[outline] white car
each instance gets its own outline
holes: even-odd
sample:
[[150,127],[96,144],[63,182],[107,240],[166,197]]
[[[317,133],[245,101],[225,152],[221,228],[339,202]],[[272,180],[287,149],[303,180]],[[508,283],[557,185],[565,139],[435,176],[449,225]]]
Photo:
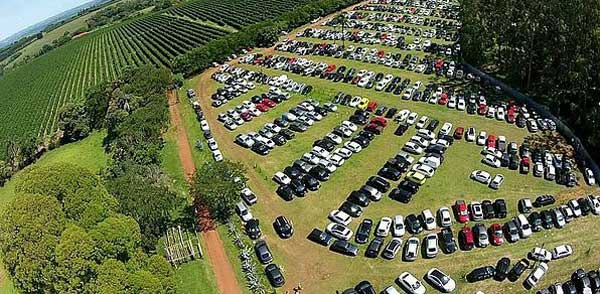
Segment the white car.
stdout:
[[421,116],[421,117],[418,122],[417,122],[415,126],[417,129],[421,129],[425,127],[429,120],[430,119],[426,116]]
[[487,185],[491,182],[491,176],[488,172],[480,170],[476,170],[471,173],[471,178],[476,181]]
[[337,170],[337,166],[331,162],[326,159],[320,159],[318,165],[319,165],[324,168],[331,173],[335,172]]
[[312,153],[304,153],[300,159],[306,162],[314,165],[318,164],[318,163],[320,159],[318,156]]
[[272,123],[266,123],[264,127],[270,130],[275,133],[279,133],[281,131],[281,127],[278,126]]
[[337,144],[341,144],[343,140],[341,137],[335,134],[331,133],[330,133],[325,136],[325,137],[329,139],[335,143]]
[[311,153],[319,157],[320,158],[324,159],[330,156],[330,153],[326,150],[323,148],[319,146],[314,146],[312,150],[311,149]]
[[403,146],[402,150],[414,154],[422,154],[424,151],[424,149],[420,146],[416,144],[413,142],[409,141]]
[[350,150],[346,148],[336,148],[333,153],[334,155],[338,155],[345,159],[349,159],[352,155],[354,153]]
[[527,238],[532,235],[532,230],[528,220],[525,215],[521,214],[520,213],[517,217],[517,222],[519,230],[520,236],[522,238]]
[[327,159],[328,161],[332,163],[338,167],[342,166],[344,164],[345,160],[343,157],[336,153],[335,153],[331,155]]
[[220,150],[214,150],[213,152],[212,150],[212,155],[214,160],[218,162],[220,162],[224,159],[222,154]]
[[334,237],[343,240],[348,240],[352,237],[353,233],[348,227],[342,224],[336,223],[330,223],[326,228],[327,232],[333,236]]
[[569,256],[573,254],[573,250],[571,246],[569,245],[561,245],[556,247],[555,247],[552,252],[552,260],[554,260],[564,258]]
[[546,273],[548,270],[548,266],[545,262],[541,262],[530,274],[527,278],[524,283],[530,288],[534,288],[541,279]]
[[426,165],[432,167],[433,169],[437,169],[441,164],[441,159],[435,156],[429,156],[427,157],[421,157],[418,162],[418,163]]
[[441,207],[438,211],[438,218],[439,222],[442,227],[451,227],[452,225],[452,221],[451,214],[452,216],[450,209],[447,207]]
[[273,175],[273,180],[279,184],[283,185],[287,185],[290,184],[291,180],[287,175],[282,172],[276,172],[274,176]]
[[332,210],[329,215],[329,219],[333,221],[334,222],[342,224],[347,226],[352,220],[353,220],[351,216],[344,212],[339,210]]
[[353,123],[349,121],[344,121],[342,122],[342,126],[343,126],[349,129],[353,132],[357,131],[358,129],[358,127]]
[[426,279],[437,289],[443,290],[444,293],[449,293],[455,290],[456,286],[456,282],[448,275],[436,268],[432,268],[432,269],[428,271],[426,275]]
[[423,148],[425,148],[430,145],[430,141],[424,137],[418,136],[417,137],[416,135],[411,137],[409,142],[412,142],[418,145]]
[[450,135],[450,134],[452,130],[453,125],[451,123],[447,122],[442,126],[442,127],[439,132],[441,134],[446,135]]
[[431,233],[426,236],[423,242],[424,243],[423,245],[425,250],[425,254],[427,258],[435,258],[438,254],[439,251],[438,246],[438,239],[437,234],[433,233]]
[[375,231],[375,235],[380,237],[384,237],[388,236],[392,223],[392,222],[391,218],[387,217],[382,217]]
[[253,215],[251,213],[249,209],[245,204],[245,203],[241,201],[237,203],[235,208],[236,212],[244,222],[248,222],[249,220],[253,219]]
[[351,141],[349,141],[344,144],[344,146],[345,148],[353,152],[353,153],[357,153],[361,151],[362,149],[362,148],[358,143]]
[[469,206],[472,220],[475,221],[482,221],[484,216],[482,206],[480,202],[474,201],[472,202],[471,202]]
[[213,138],[211,138],[207,140],[207,142],[208,146],[211,151],[214,151],[219,149],[218,145],[215,139]]
[[407,109],[402,109],[397,115],[395,119],[396,121],[401,122],[405,121],[408,117],[411,112]]
[[435,219],[432,213],[429,209],[424,209],[426,210],[423,210],[421,215],[422,219],[424,225],[426,230],[430,230],[430,231],[435,229],[436,225]]
[[432,167],[428,165],[424,164],[417,164],[412,167],[413,172],[414,170],[423,174],[427,177],[430,178],[435,174],[435,169]]
[[590,168],[585,168],[584,174],[585,176],[586,181],[588,184],[588,185],[592,186],[596,184],[596,180],[593,173]]
[[392,231],[392,235],[395,237],[402,237],[405,233],[406,231],[404,223],[404,217],[401,215],[396,215],[393,220]]
[[582,214],[582,212],[579,204],[577,200],[575,199],[571,199],[570,201],[569,199],[568,205],[572,210],[574,214],[575,217],[580,217]]
[[538,247],[534,247],[529,254],[529,257],[534,260],[543,262],[547,262],[552,260],[553,256],[549,251],[543,248]]
[[422,283],[414,276],[411,274],[407,272],[403,272],[397,277],[396,282],[401,288],[409,293],[414,294],[424,294],[426,290]]
[[476,141],[477,145],[481,145],[482,146],[486,144],[487,137],[487,133],[485,131],[481,131],[477,137]]
[[589,195],[587,199],[591,207],[591,212],[596,215],[599,215],[600,213],[600,198],[593,195]]
[[389,286],[387,287],[383,290],[382,290],[381,294],[402,294],[393,286]]
[[495,189],[499,189],[504,181],[504,176],[501,174],[497,174],[492,180],[489,185],[490,188]]
[[202,131],[206,131],[210,130],[210,128],[207,121],[206,120],[202,120],[200,121],[201,129]]
[[473,128],[469,128],[465,133],[465,137],[466,141],[471,142],[475,141],[476,139],[475,129]]
[[488,154],[482,159],[482,163],[483,163],[491,167],[497,168],[501,167],[501,163],[499,159],[495,156],[490,154]]
[[250,188],[246,187],[240,191],[240,194],[243,200],[244,200],[250,205],[256,204],[258,199],[257,199],[256,195],[252,192]]
[[408,117],[407,116],[406,123],[409,125],[414,125],[418,117],[418,114],[415,112],[411,112]]

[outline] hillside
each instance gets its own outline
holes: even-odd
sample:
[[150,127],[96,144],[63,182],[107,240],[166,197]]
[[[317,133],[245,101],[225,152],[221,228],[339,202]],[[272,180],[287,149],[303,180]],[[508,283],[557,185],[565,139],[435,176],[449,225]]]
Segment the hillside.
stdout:
[[7,74],[0,79],[0,108],[12,110],[12,115],[0,117],[0,141],[10,138],[40,137],[51,134],[57,129],[57,119],[60,108],[68,102],[80,101],[88,87],[115,78],[125,66],[148,64],[169,66],[174,57],[229,33],[234,28],[241,28],[247,25],[279,15],[307,1],[276,0],[260,1],[255,0],[242,2],[234,0],[225,1],[201,0],[132,20],[101,30],[73,41]]

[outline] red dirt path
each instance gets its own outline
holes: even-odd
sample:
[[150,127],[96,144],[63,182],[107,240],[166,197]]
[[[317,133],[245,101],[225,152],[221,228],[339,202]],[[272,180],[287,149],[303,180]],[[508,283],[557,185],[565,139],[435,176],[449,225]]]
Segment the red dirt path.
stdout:
[[[199,226],[203,234],[206,245],[205,252],[214,272],[218,289],[220,294],[242,294],[239,286],[232,266],[224,250],[224,245],[207,210],[201,208],[197,213]],[[186,131],[182,124],[179,109],[179,101],[176,92],[169,91],[167,95],[168,97],[171,123],[175,128],[179,158],[187,180],[190,182],[195,172],[195,166],[192,157],[191,149]]]

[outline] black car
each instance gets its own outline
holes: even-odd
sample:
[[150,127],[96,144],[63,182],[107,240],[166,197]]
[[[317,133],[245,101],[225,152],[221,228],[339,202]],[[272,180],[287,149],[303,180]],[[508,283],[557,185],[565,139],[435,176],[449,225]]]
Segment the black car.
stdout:
[[575,285],[572,281],[566,281],[566,282],[562,284],[562,289],[564,293],[565,294],[578,294],[577,289]]
[[367,248],[365,252],[365,256],[370,258],[374,258],[378,256],[380,251],[383,246],[383,238],[379,237],[375,237],[370,243]]
[[357,256],[359,251],[357,247],[353,244],[344,240],[335,240],[331,246],[330,245],[330,250],[336,252],[349,256]]
[[553,216],[552,212],[549,210],[545,210],[540,213],[542,222],[542,226],[546,229],[550,229],[554,227],[554,223]]
[[494,207],[495,217],[498,218],[506,218],[507,216],[507,208],[506,201],[503,199],[496,199],[494,202]]
[[395,129],[394,133],[396,136],[400,136],[404,135],[404,133],[408,130],[409,126],[405,123],[400,123],[396,130]]
[[313,147],[318,146],[330,152],[334,149],[335,149],[335,143],[329,139],[327,138],[323,139],[321,139],[316,141],[313,143]]
[[252,219],[245,223],[245,230],[250,239],[254,240],[258,239],[261,235],[261,232],[259,224],[259,220],[255,219]]
[[278,216],[275,220],[273,224],[273,226],[279,237],[283,239],[287,239],[291,237],[292,236],[294,231],[293,228],[292,224],[287,217],[283,216]]
[[304,174],[299,168],[293,166],[289,166],[285,168],[283,172],[285,174],[292,179],[302,179],[302,178]]
[[423,231],[423,227],[421,221],[413,214],[409,214],[405,219],[405,225],[410,234],[418,234]]
[[580,268],[573,272],[571,276],[571,281],[573,281],[577,289],[583,293],[584,293],[583,289],[587,288],[591,288],[591,282],[587,274],[583,269]]
[[312,176],[308,174],[304,174],[301,179],[306,188],[310,191],[315,191],[319,189],[320,187],[320,183],[317,179]]
[[365,125],[368,121],[368,117],[361,115],[352,115],[351,117],[350,115],[349,121],[356,124],[361,125]]
[[537,197],[533,204],[534,207],[540,207],[554,204],[555,202],[555,198],[551,195],[542,195]]
[[386,118],[390,119],[394,117],[394,116],[397,112],[397,108],[390,108],[385,115],[385,119]]
[[600,275],[598,271],[590,271],[588,274],[589,280],[590,278],[591,287],[592,291],[600,291]]
[[372,220],[367,218],[363,220],[359,226],[355,235],[355,239],[356,243],[361,244],[366,244],[368,241],[369,236],[373,227],[373,222]]
[[264,240],[258,240],[254,246],[255,253],[259,261],[263,264],[267,264],[273,261],[273,257],[267,244]]
[[512,282],[516,282],[519,278],[523,273],[529,266],[529,262],[527,259],[523,258],[518,262],[514,265],[508,274],[508,280]]
[[452,232],[451,228],[443,228],[439,234],[439,240],[440,246],[442,250],[445,254],[451,254],[457,251],[457,245]]
[[268,279],[273,287],[282,287],[285,283],[285,279],[280,269],[277,265],[273,264],[269,264],[265,269],[265,272]]
[[328,246],[331,242],[332,238],[332,236],[327,233],[316,228],[311,231],[311,233],[306,238],[316,243],[324,246]]
[[290,140],[294,138],[295,137],[295,133],[288,129],[282,129],[279,133],[279,135],[282,135],[286,140]]
[[282,185],[277,188],[276,192],[280,197],[286,201],[290,201],[294,199],[294,189],[289,185]]
[[305,132],[308,128],[305,124],[297,122],[292,122],[291,124],[290,122],[289,130],[291,130],[295,132]]
[[252,145],[251,150],[254,152],[260,155],[265,155],[269,154],[270,150],[267,145],[261,142],[256,142]]
[[495,280],[499,281],[503,281],[507,276],[509,272],[510,268],[510,259],[506,257],[504,257],[499,260],[498,261],[496,267],[496,272],[494,278]]
[[368,281],[361,281],[360,283],[355,286],[354,290],[359,294],[376,294],[376,292],[374,288],[370,282]]
[[373,187],[382,193],[387,193],[390,187],[390,184],[384,179],[378,176],[371,176],[368,180],[366,184],[372,187]]
[[506,222],[503,228],[505,239],[509,242],[513,243],[518,241],[520,238],[519,231],[516,222],[513,220]]
[[439,121],[436,119],[432,119],[434,120],[431,120],[426,128],[428,130],[434,132],[438,125],[439,125]]
[[393,181],[397,181],[401,178],[402,174],[400,171],[394,168],[386,166],[385,166],[379,170],[377,174],[382,177],[389,180]]
[[339,210],[340,210],[347,213],[349,215],[353,217],[359,217],[361,216],[363,212],[362,208],[358,205],[355,204],[348,201],[344,201],[340,207]]
[[403,158],[399,158],[393,157],[395,158],[391,158],[385,163],[384,167],[388,167],[393,168],[401,172],[407,172],[411,164]]
[[282,146],[286,144],[287,142],[286,138],[283,135],[277,134],[270,139],[278,146]]
[[351,141],[356,143],[362,147],[363,149],[369,146],[370,142],[370,141],[367,137],[359,135],[352,139],[351,140]]
[[409,203],[414,193],[411,192],[400,188],[394,188],[389,194],[390,198],[400,202],[403,203]]
[[470,272],[466,277],[468,282],[476,282],[485,280],[491,278],[495,276],[496,272],[495,268],[491,266],[486,266],[478,268],[477,268]]
[[580,207],[581,212],[583,216],[586,216],[590,214],[592,210],[592,208],[589,201],[588,202],[587,198],[578,198],[577,201]]
[[347,201],[348,201],[361,206],[362,207],[367,207],[370,203],[370,199],[368,195],[367,194],[357,190],[351,192],[349,196],[347,197]]
[[293,192],[296,196],[303,197],[305,196],[307,192],[307,188],[306,187],[302,181],[297,179],[292,179],[289,186],[292,188]]
[[530,224],[532,231],[537,232],[541,231],[543,226],[543,223],[542,218],[540,213],[534,211],[534,212],[528,215],[528,221]]
[[309,172],[309,174],[318,180],[322,182],[328,180],[330,176],[330,172],[325,168],[321,166],[314,166]]
[[482,209],[483,211],[484,219],[491,219],[495,218],[496,215],[495,214],[494,206],[491,201],[486,199],[481,202]]

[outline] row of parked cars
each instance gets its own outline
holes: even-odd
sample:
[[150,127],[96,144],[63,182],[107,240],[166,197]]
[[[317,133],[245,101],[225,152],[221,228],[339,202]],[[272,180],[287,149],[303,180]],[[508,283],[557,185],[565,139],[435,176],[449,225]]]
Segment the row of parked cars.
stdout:
[[188,89],[187,93],[188,97],[192,103],[192,106],[196,115],[196,118],[198,121],[204,137],[214,160],[218,162],[223,161],[223,156],[219,148],[218,144],[214,138],[210,129],[208,122],[204,116],[204,113],[199,102],[195,101],[196,95],[195,91],[192,89]]
[[428,2],[413,0],[374,0],[366,4],[357,6],[357,9],[363,10],[383,12],[401,13],[406,14],[414,15],[429,16],[438,18],[458,20],[460,16],[460,6],[457,4],[452,2],[432,1],[426,1]]
[[[431,268],[423,278],[431,287],[442,293],[450,293],[456,289],[456,282],[447,274],[437,268]],[[396,285],[402,290],[407,293],[422,294],[426,292],[426,288],[422,282],[412,274],[408,272],[402,272],[395,280]],[[354,287],[344,290],[341,294],[375,294],[379,293],[384,294],[400,294],[399,290],[393,285],[385,287],[381,292],[377,292],[371,282],[365,280],[360,282]]]
[[579,268],[571,274],[570,279],[562,283],[556,283],[552,285],[547,288],[537,291],[536,294],[566,294],[589,293],[596,293],[600,292],[600,270],[592,270],[587,272],[583,269]]
[[224,64],[219,67],[219,71],[215,72],[211,78],[225,85],[217,90],[211,97],[213,107],[219,107],[247,92],[256,88],[255,82],[266,85],[271,86],[271,91],[280,95],[284,99],[289,99],[289,92],[293,92],[306,95],[312,91],[312,86],[297,82],[283,75],[272,77],[267,74],[248,70],[227,64]]
[[[573,254],[573,248],[569,245],[564,244],[558,246],[551,250],[538,247],[533,248],[528,254],[528,258],[523,258],[511,266],[511,260],[507,257],[503,257],[497,262],[495,266],[485,266],[474,269],[466,275],[467,282],[477,282],[493,278],[495,280],[499,282],[506,280],[514,283],[520,278],[527,269],[533,269],[523,282],[524,288],[529,289],[534,288],[544,276],[547,272],[549,268],[548,264],[552,261],[568,257]],[[576,293],[587,293],[585,292],[573,292]]]
[[[271,123],[267,123],[257,132],[250,132],[236,135],[234,142],[243,147],[249,148],[254,152],[260,155],[268,155],[275,147],[284,145],[295,137],[296,133],[304,132],[309,128],[325,118],[329,113],[337,111],[337,106],[330,103],[321,104],[317,101],[313,99],[309,99],[299,103],[299,104],[285,112]],[[331,135],[331,139],[337,141],[342,138]]]

